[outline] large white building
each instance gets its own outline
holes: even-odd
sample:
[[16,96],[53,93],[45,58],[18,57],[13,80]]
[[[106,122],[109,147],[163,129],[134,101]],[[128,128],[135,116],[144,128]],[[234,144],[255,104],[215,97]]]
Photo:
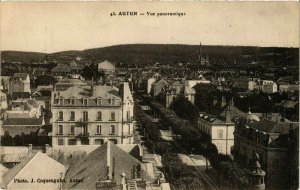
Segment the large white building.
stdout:
[[119,144],[129,144],[133,143],[133,110],[134,104],[132,95],[128,83],[122,83],[119,88],[108,86],[98,86],[83,84],[67,85],[65,89],[60,86],[60,90],[55,89],[52,93],[52,112],[53,116],[52,135],[52,146],[86,145],[101,145],[109,140]]
[[224,121],[220,119],[215,116],[202,113],[201,112],[198,121],[198,126],[201,131],[206,134],[211,138],[211,142],[216,145],[217,148],[219,153],[229,155],[232,147],[234,146],[234,134],[235,124],[231,121],[230,112],[231,111],[227,110],[226,115],[226,117]]

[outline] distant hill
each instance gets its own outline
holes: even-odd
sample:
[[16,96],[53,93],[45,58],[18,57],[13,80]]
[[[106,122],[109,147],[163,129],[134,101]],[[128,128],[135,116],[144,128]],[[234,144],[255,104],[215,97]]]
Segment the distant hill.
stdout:
[[5,60],[7,62],[21,62],[25,63],[34,61],[37,62],[44,58],[44,57],[46,54],[45,53],[35,52],[31,52],[13,51],[2,51],[1,54],[1,60]]
[[7,60],[31,60],[41,59],[49,61],[53,61],[54,60],[67,63],[73,60],[84,62],[82,63],[99,62],[106,59],[119,64],[121,63],[130,66],[139,65],[152,65],[157,62],[164,64],[171,64],[181,62],[185,63],[186,62],[194,63],[198,59],[200,54],[204,57],[208,56],[211,62],[216,63],[220,63],[229,65],[235,62],[241,64],[255,62],[264,63],[271,63],[277,65],[298,65],[299,55],[299,48],[287,48],[265,47],[228,46],[209,46],[189,45],[164,44],[166,45],[158,44],[132,44],[128,45],[118,45],[100,48],[88,49],[81,51],[65,51],[48,54],[27,52],[3,52],[2,59]]

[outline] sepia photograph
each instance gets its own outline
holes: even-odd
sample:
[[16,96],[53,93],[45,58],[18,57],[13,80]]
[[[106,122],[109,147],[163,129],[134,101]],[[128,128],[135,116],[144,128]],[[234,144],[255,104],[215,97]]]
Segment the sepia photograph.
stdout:
[[0,184],[1,190],[292,190],[299,189],[299,1],[256,1],[250,2],[224,1],[33,1],[0,1]]

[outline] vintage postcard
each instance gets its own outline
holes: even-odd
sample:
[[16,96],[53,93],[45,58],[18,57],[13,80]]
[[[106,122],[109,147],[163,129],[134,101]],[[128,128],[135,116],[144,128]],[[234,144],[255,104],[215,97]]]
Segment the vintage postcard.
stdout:
[[30,189],[41,190],[84,189],[161,190],[237,190],[244,189],[265,190],[299,189],[299,2],[222,2],[138,1],[94,1],[10,2],[0,2],[0,133],[1,189],[13,190]]

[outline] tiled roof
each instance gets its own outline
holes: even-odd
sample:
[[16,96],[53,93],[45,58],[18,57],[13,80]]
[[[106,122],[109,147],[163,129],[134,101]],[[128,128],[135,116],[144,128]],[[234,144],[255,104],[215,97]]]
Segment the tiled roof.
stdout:
[[3,182],[2,180],[4,186],[8,185],[19,172],[27,165],[36,154],[29,157],[11,169],[5,173],[2,177],[4,178],[2,178]]
[[17,135],[34,133],[38,131],[39,131],[40,126],[7,126],[3,125],[3,131],[7,131],[8,132],[10,136],[15,137]]
[[116,99],[120,99],[119,93],[118,90],[113,87],[109,86],[93,86],[93,90],[92,92],[92,87],[89,85],[74,85],[76,86],[72,86],[63,91],[59,91],[59,96],[58,94],[57,98],[62,97],[60,98],[68,99],[72,98],[77,99],[87,98],[92,99],[100,98],[105,99],[115,98]]
[[26,78],[28,74],[26,73],[14,73],[13,77],[16,78]]
[[21,126],[38,126],[42,125],[43,122],[43,118],[8,118],[3,121],[3,125],[10,126],[10,125]]
[[30,98],[30,93],[28,92],[13,92],[12,97],[13,99],[22,98]]
[[262,120],[260,121],[247,124],[250,127],[258,130],[261,131],[268,133],[273,133],[288,134],[290,129],[290,127],[295,128],[299,127],[299,123],[297,122],[293,123],[277,122],[270,121],[266,120]]
[[[3,185],[6,187],[17,175],[21,178],[19,179],[28,179],[33,178],[36,176],[43,178],[47,177],[55,179],[59,178],[61,172],[64,173],[65,171],[65,166],[64,166],[55,160],[49,157],[45,154],[40,152],[38,152],[6,172],[3,176]],[[49,184],[45,184],[41,187],[45,187],[45,189],[54,188],[54,186],[59,186],[59,184],[50,185],[49,187]],[[28,189],[28,184],[24,184],[25,188]],[[41,170],[41,166],[42,164],[43,168]],[[23,176],[26,174],[28,176]],[[37,188],[37,186],[34,187]]]
[[98,63],[98,70],[114,70],[115,68],[114,64],[111,62],[107,60],[104,61],[100,63]]
[[200,112],[199,116],[201,119],[213,124],[223,124],[226,122],[222,121],[215,116],[213,115],[201,113]]
[[[132,169],[134,165],[141,164],[139,160],[130,155],[119,148],[115,144],[108,142],[98,148],[92,152],[85,158],[70,166],[66,174],[65,179],[68,181],[70,178],[83,179],[83,182],[75,184],[65,183],[63,184],[63,188],[68,189],[95,189],[96,182],[99,180],[103,180],[107,179],[107,158],[110,157],[111,169],[112,169],[113,158],[115,159],[114,172],[115,170],[114,178],[117,185],[121,184],[121,175],[123,172],[126,174],[126,178],[130,178]],[[144,179],[149,179],[145,171],[142,171]],[[111,154],[108,157],[107,154]]]

